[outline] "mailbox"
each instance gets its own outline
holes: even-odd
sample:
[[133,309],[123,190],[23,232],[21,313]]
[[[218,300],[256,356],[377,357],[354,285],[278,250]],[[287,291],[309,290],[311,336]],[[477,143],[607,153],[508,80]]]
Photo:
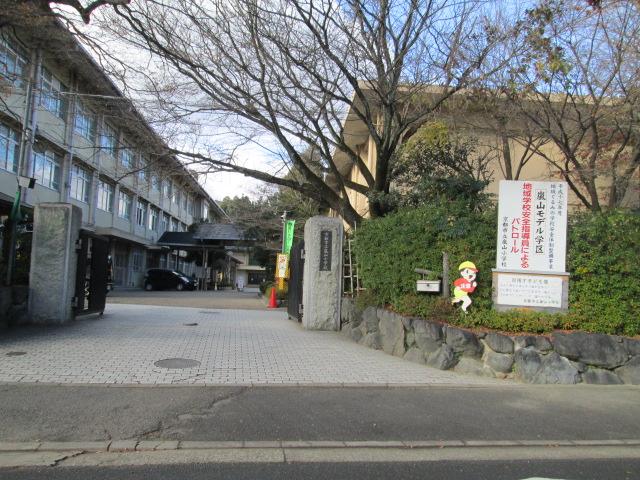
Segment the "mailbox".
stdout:
[[416,285],[417,292],[424,292],[439,293],[441,290],[441,280],[417,280],[417,287]]
[[413,271],[423,276],[423,279],[417,281],[416,287],[416,291],[419,292],[440,293],[441,289],[441,285],[442,281],[440,279],[436,280],[428,280],[424,279],[425,276],[435,274],[432,271],[418,268]]

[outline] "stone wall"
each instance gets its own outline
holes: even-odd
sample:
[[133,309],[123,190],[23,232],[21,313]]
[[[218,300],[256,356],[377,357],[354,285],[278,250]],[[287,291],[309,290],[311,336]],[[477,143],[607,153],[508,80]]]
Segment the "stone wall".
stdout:
[[25,323],[27,319],[28,293],[29,289],[28,286],[13,286],[11,287],[0,287],[0,329],[13,325]]
[[640,340],[599,334],[553,332],[550,336],[528,335],[510,335],[473,331],[423,319],[406,317],[387,310],[371,307],[359,312],[352,299],[344,298],[342,303],[341,330],[344,335],[361,344],[413,362],[444,370],[452,369],[461,373],[519,380],[526,383],[554,384],[640,384]]

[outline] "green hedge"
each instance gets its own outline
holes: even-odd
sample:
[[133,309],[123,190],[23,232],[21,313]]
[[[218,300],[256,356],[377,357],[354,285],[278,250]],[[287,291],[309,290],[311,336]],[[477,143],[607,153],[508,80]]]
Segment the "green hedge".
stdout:
[[[471,212],[461,204],[451,202],[400,211],[385,217],[366,221],[357,231],[355,250],[364,287],[368,289],[366,302],[389,306],[400,313],[433,318],[464,326],[493,328],[505,331],[544,332],[559,328],[631,335],[640,333],[639,307],[640,285],[633,277],[640,253],[640,215],[618,211],[603,214],[581,213],[570,218],[568,245],[568,269],[570,273],[570,312],[567,316],[515,311],[500,313],[491,310],[491,270],[495,265],[497,211]],[[457,278],[459,264],[467,259],[473,261],[479,269],[477,290],[472,294],[473,302],[469,314],[465,315],[438,297],[415,293],[416,267],[442,272],[442,251],[449,253],[450,282]]]

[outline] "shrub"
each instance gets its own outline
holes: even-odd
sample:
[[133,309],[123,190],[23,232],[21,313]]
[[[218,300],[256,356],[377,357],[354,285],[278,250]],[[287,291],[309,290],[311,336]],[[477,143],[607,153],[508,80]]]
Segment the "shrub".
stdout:
[[[472,212],[461,203],[439,203],[410,210],[402,210],[383,218],[368,220],[357,231],[355,249],[362,283],[370,292],[358,303],[383,304],[400,313],[425,317],[468,327],[486,327],[505,331],[542,333],[561,328],[613,334],[636,335],[640,333],[640,283],[633,278],[640,256],[640,215],[623,211],[614,211],[597,214],[587,212],[572,215],[569,222],[567,267],[570,274],[570,311],[567,315],[527,311],[497,312],[491,309],[491,268],[495,266],[496,211]],[[457,265],[465,260],[472,260],[479,269],[478,287],[472,296],[473,304],[469,314],[464,314],[439,297],[415,293],[416,267],[441,271],[441,257],[443,250],[449,253],[450,283],[457,279]]]

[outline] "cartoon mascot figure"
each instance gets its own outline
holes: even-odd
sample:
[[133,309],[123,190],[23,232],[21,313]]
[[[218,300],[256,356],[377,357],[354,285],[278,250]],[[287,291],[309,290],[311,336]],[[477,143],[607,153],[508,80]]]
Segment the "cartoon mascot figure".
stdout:
[[477,286],[477,282],[475,281],[478,270],[473,262],[469,261],[465,261],[459,265],[458,269],[461,277],[454,282],[454,297],[452,300],[452,304],[461,303],[461,308],[466,313],[469,306],[471,305],[472,301],[468,294],[475,292],[474,291]]

